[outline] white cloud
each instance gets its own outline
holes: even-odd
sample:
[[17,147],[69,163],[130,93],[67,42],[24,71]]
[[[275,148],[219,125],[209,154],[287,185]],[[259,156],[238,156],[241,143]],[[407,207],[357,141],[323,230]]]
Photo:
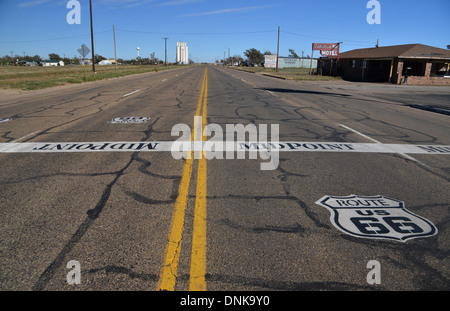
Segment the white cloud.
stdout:
[[201,2],[205,0],[173,0],[171,1],[165,1],[159,4],[161,6],[169,6],[182,5],[187,4]]
[[18,4],[18,7],[24,8],[36,6],[49,2],[51,0],[37,0],[33,1],[29,1]]
[[257,10],[270,7],[273,5],[267,5],[265,6],[254,6],[250,7],[234,8],[223,9],[210,11],[204,12],[195,13],[183,15],[181,16],[187,17],[200,16],[215,15],[220,14],[237,13],[251,11]]

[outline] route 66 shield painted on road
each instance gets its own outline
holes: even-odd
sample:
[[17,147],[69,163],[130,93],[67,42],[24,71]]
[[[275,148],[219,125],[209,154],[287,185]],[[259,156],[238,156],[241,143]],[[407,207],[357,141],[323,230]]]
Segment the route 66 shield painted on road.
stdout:
[[324,196],[315,203],[326,208],[331,212],[330,219],[334,226],[344,233],[360,238],[383,239],[395,240],[405,242],[411,239],[429,237],[437,234],[438,230],[430,221],[407,210],[404,206],[404,202],[383,196],[360,196],[353,195],[344,197],[332,196]]

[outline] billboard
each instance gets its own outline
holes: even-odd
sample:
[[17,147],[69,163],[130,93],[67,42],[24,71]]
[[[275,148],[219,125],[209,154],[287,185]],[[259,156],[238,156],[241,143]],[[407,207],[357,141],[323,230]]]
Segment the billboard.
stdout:
[[277,55],[265,55],[265,65],[263,65],[267,68],[276,68],[277,60]]
[[[279,68],[309,68],[311,61],[313,66],[317,67],[317,60],[313,60],[302,58],[283,57],[279,57]],[[265,60],[264,67],[269,68],[276,68],[277,59],[277,55],[265,55]]]

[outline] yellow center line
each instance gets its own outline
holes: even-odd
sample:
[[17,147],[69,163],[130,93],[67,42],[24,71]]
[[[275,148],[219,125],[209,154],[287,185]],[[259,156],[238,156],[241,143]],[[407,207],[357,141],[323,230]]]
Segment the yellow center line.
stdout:
[[[189,186],[192,173],[193,159],[193,151],[190,151],[186,160],[183,170],[177,198],[171,223],[171,229],[169,235],[169,240],[166,249],[164,262],[161,270],[158,290],[173,291],[175,288],[181,245],[185,216],[189,192]],[[199,117],[203,102],[204,104],[202,115],[202,132],[206,122],[206,107],[207,85],[207,67],[205,71],[201,92],[195,115],[195,123],[197,123],[197,117]],[[198,195],[198,184],[197,186],[196,197],[203,195],[205,199],[204,203],[206,212],[206,163],[202,164],[199,163],[199,175],[205,175],[200,181],[204,186]],[[191,141],[195,140],[195,131],[191,135]],[[197,130],[197,124],[194,124],[194,129]],[[199,231],[194,229],[194,234]],[[204,263],[201,267],[205,267]],[[197,268],[193,270],[199,271]],[[197,182],[200,180],[197,177]],[[193,264],[191,259],[191,265]],[[202,288],[206,288],[204,285]],[[203,155],[201,158],[204,159]],[[197,207],[197,198],[196,205]],[[203,134],[202,139],[203,142]]]
[[[206,270],[206,217],[207,173],[206,159],[205,155],[201,151],[199,160],[197,176],[196,193],[196,197],[194,214],[193,235],[192,239],[191,260],[189,290],[194,291],[202,291],[206,290],[206,282],[205,278]],[[205,136],[203,135],[207,117],[207,102],[208,82],[206,77],[204,101],[202,115],[202,127],[201,142],[205,141]]]

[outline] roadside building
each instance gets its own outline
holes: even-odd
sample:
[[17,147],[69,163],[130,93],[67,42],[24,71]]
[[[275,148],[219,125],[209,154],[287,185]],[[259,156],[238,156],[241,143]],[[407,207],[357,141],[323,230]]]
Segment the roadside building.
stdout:
[[[278,68],[310,68],[311,64],[311,59],[309,58],[284,57],[280,56],[278,59]],[[264,67],[269,68],[276,68],[277,56],[278,55],[265,55]],[[312,65],[313,67],[317,67],[317,59],[313,59],[312,61]]]
[[44,66],[64,66],[64,62],[61,60],[45,60],[47,61],[43,61],[42,64]]
[[324,75],[338,75],[347,80],[371,82],[387,82],[398,84],[445,85],[450,85],[449,65],[450,63],[450,50],[443,49],[420,44],[409,44],[374,48],[359,49],[341,53],[338,61],[337,57],[333,57],[321,58],[318,67],[318,73]]
[[30,61],[22,60],[18,60],[16,63],[17,65],[22,66],[39,66],[40,62],[36,61]]
[[113,63],[109,60],[103,60],[99,62],[98,65],[112,65]]
[[79,63],[81,65],[92,65],[92,60],[90,59],[83,59],[85,60],[80,60]]

